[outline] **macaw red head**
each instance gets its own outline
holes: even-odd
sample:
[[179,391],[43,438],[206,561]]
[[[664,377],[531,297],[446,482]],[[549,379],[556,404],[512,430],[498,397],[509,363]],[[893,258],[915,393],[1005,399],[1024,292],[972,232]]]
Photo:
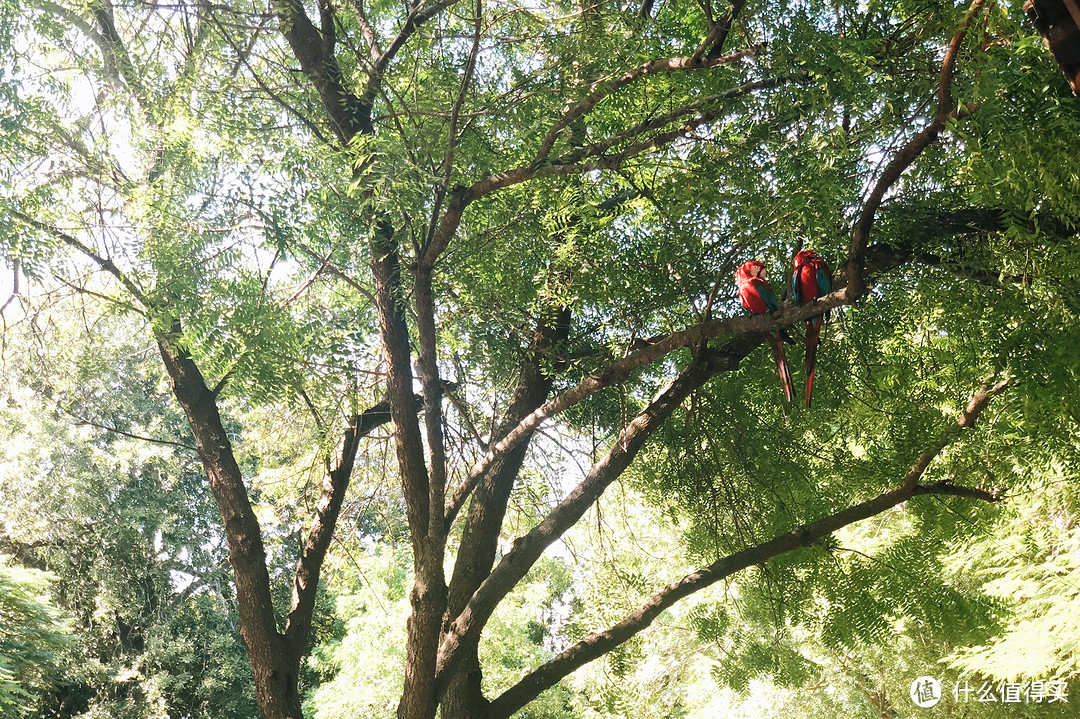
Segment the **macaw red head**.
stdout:
[[794,267],[798,268],[805,264],[816,260],[820,260],[820,257],[814,251],[805,249],[799,251],[794,258]]
[[737,283],[743,283],[755,277],[766,280],[766,271],[765,266],[761,261],[752,260],[746,262],[737,269],[735,276]]

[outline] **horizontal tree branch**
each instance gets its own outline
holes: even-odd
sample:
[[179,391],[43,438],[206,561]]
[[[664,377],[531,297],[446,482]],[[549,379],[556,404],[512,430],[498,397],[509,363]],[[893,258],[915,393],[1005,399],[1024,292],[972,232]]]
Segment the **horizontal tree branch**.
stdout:
[[[637,369],[655,362],[675,351],[712,339],[745,333],[758,338],[748,349],[756,347],[765,331],[788,327],[823,311],[854,302],[857,298],[848,285],[845,267],[835,277],[835,291],[811,304],[790,305],[773,314],[729,317],[711,320],[651,340],[639,349],[595,372],[525,417],[517,427],[500,440],[491,444],[484,455],[471,469],[458,492],[465,497],[491,463],[544,421],[610,386],[622,383]],[[905,264],[918,263],[939,267],[946,264],[937,256],[910,248],[895,248],[884,245],[874,245],[866,254],[866,270],[871,276]],[[957,276],[987,284],[996,284],[998,275],[987,270],[969,267],[946,267]],[[964,223],[963,230],[970,230],[970,224]],[[1023,278],[1011,278],[1018,282]]]

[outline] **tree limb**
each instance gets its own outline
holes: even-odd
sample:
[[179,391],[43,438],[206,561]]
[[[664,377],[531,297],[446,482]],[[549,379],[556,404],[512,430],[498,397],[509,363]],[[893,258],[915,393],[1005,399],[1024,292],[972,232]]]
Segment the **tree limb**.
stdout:
[[188,444],[180,442],[158,439],[135,434],[123,431],[116,428],[81,418],[76,417],[78,426],[90,426],[126,437],[152,443],[181,448],[186,450],[198,452],[198,448]]
[[103,270],[113,275],[135,299],[147,309],[151,308],[142,290],[115,265],[111,259],[100,256],[88,246],[73,236],[62,230],[42,222],[12,207],[6,207],[6,211],[10,216],[35,229],[46,233],[72,247],[91,260]]
[[[350,482],[356,455],[362,436],[359,431],[363,415],[357,415],[351,418],[345,431],[340,452],[336,466],[329,470],[323,480],[322,493],[316,509],[316,515],[298,561],[293,581],[292,597],[284,634],[286,645],[299,662],[304,655],[309,638],[315,601],[321,569],[327,550],[332,539],[342,504]],[[386,422],[390,418],[382,410],[380,417]],[[378,425],[370,425],[369,431]]]
[[458,616],[452,619],[439,652],[438,670],[441,682],[455,670],[461,648],[475,645],[484,626],[498,604],[524,576],[547,547],[575,523],[613,481],[627,468],[650,435],[658,429],[691,392],[725,369],[728,365],[715,362],[706,349],[624,427],[603,458],[596,463],[579,485],[527,534],[515,540],[512,548],[483,582]]
[[[510,495],[526,456],[528,442],[524,441],[490,466],[478,482],[470,486],[459,486],[446,509],[445,531],[449,532],[454,518],[468,497],[472,496],[460,540],[449,589],[447,612],[448,620],[460,613],[481,583],[491,572]],[[569,337],[570,309],[561,305],[543,313],[529,348],[519,368],[515,389],[498,427],[493,430],[492,437],[497,440],[517,426],[521,418],[541,405],[547,398],[554,383],[557,366],[548,366],[545,353],[555,348]]]
[[[315,599],[322,565],[335,531],[341,508],[351,480],[355,459],[361,440],[377,428],[391,422],[390,401],[385,399],[349,419],[335,466],[327,471],[323,481],[322,492],[311,528],[297,564],[289,613],[286,620],[285,639],[297,662],[301,660],[309,639]],[[413,411],[419,411],[424,399],[417,394],[412,401]]]
[[302,113],[278,93],[274,91],[256,71],[249,60],[250,50],[240,47],[232,38],[216,15],[210,15],[221,35],[238,55],[237,65],[245,66],[258,86],[275,102],[287,112],[298,119],[313,135],[320,142],[330,146],[331,141],[319,128],[313,121]]
[[918,485],[930,462],[946,447],[957,439],[961,430],[971,428],[992,397],[1005,389],[1010,382],[1006,379],[989,388],[989,380],[977,390],[955,426],[945,429],[918,459],[897,487],[876,497],[733,554],[667,585],[619,622],[606,630],[589,635],[527,675],[491,703],[489,714],[490,719],[505,719],[576,669],[610,651],[648,627],[658,615],[681,599],[737,572],[798,548],[809,546],[840,528],[876,515],[919,494],[947,494],[996,502],[998,497],[978,490],[962,488],[943,483]]
[[786,307],[775,313],[763,315],[728,317],[706,321],[680,331],[674,332],[594,373],[540,407],[525,418],[501,440],[492,444],[485,456],[474,465],[463,485],[474,483],[498,457],[521,441],[543,421],[577,404],[607,387],[623,382],[637,369],[652,363],[678,349],[700,345],[708,340],[740,333],[751,333],[761,342],[760,333],[789,326],[795,323],[853,301],[845,287],[840,286],[834,292],[810,303]]
[[699,56],[662,58],[649,61],[629,70],[617,78],[602,80],[593,84],[588,95],[577,103],[567,106],[542,140],[534,157],[529,166],[536,167],[543,163],[550,153],[560,133],[568,127],[572,122],[597,106],[602,100],[628,85],[642,78],[652,75],[677,71],[687,71],[714,68],[754,54],[760,49],[760,44],[727,56],[703,59]]
[[732,0],[730,8],[720,22],[714,23],[710,20],[710,32],[692,57],[711,59],[720,55],[732,28],[735,20],[745,5],[745,0]]
[[[446,210],[421,260],[422,264],[432,266],[448,245],[460,225],[465,209],[473,202],[496,191],[542,177],[580,175],[596,170],[618,170],[628,160],[648,151],[665,146],[684,136],[687,131],[694,129],[723,115],[724,109],[718,108],[704,113],[677,129],[662,133],[610,155],[603,154],[609,147],[645,134],[654,128],[652,123],[641,123],[623,132],[579,150],[573,150],[548,163],[548,157],[559,133],[575,119],[607,95],[595,89],[592,95],[570,109],[553,125],[536,156],[530,163],[486,177],[468,186],[457,186],[451,191]],[[713,67],[754,52],[755,47],[734,55],[718,59],[704,65],[692,63],[689,58],[668,58],[645,63],[613,83],[619,87],[640,77],[657,72]],[[749,83],[701,100],[703,105],[712,99],[718,101],[735,97],[757,89],[767,89],[783,83],[790,78],[779,78]],[[595,102],[588,102],[595,95]]]
[[376,61],[382,52],[377,35],[369,20],[362,0],[352,0],[352,5],[357,22],[363,36],[368,47],[370,58],[372,62]]
[[228,544],[230,561],[233,569],[240,620],[240,632],[253,667],[257,698],[262,712],[268,716],[283,716],[279,707],[295,707],[299,712],[299,699],[295,693],[295,679],[300,667],[277,628],[261,530],[215,400],[201,372],[188,353],[176,344],[182,328],[177,320],[170,333],[158,337],[158,346],[175,394],[187,417],[217,504]]
[[308,17],[303,7],[302,0],[277,0],[276,9],[281,20],[282,30],[305,75],[311,80],[317,91],[335,134],[344,145],[348,146],[357,135],[371,135],[373,130],[371,122],[371,105],[362,103],[359,98],[345,87],[343,75],[335,56],[326,54],[327,45],[321,34]]
[[459,91],[451,111],[447,133],[447,149],[442,162],[442,178],[435,194],[422,260],[423,264],[430,264],[427,251],[435,234],[442,205],[450,185],[453,169],[455,151],[458,141],[458,125],[462,108],[471,82],[479,53],[482,34],[482,0],[476,0],[473,43],[463,71]]
[[962,110],[952,106],[952,82],[958,53],[971,21],[985,0],[973,0],[959,28],[952,38],[944,57],[937,85],[938,107],[932,122],[901,148],[886,167],[868,196],[854,228],[850,245],[847,271],[853,294],[860,296],[866,292],[863,271],[870,232],[878,210],[887,191],[895,184],[906,169],[911,166],[929,145],[935,142],[949,119],[960,117],[973,111],[973,107]]
[[372,69],[369,74],[368,82],[360,99],[361,105],[370,109],[379,93],[387,68],[392,60],[417,30],[426,22],[443,10],[454,4],[459,0],[437,0],[424,8],[421,8],[422,2],[417,2],[411,6],[409,13],[397,35],[388,47],[376,60]]

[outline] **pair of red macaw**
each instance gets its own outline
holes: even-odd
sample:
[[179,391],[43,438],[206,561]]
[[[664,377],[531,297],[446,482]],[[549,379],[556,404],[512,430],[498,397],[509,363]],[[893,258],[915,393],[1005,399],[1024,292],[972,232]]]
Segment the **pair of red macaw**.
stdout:
[[[800,250],[794,258],[794,273],[792,279],[792,292],[797,302],[804,303],[826,295],[831,291],[831,272],[823,259],[811,250]],[[761,314],[780,310],[780,304],[775,294],[765,278],[766,272],[764,264],[753,259],[743,264],[735,273],[741,304],[752,313]],[[805,398],[806,406],[810,408],[816,360],[816,352],[824,326],[824,315],[817,315],[806,320],[806,350],[805,359],[806,379]],[[793,381],[785,356],[781,331],[768,331],[766,335],[783,384],[786,401],[791,402],[794,397]]]

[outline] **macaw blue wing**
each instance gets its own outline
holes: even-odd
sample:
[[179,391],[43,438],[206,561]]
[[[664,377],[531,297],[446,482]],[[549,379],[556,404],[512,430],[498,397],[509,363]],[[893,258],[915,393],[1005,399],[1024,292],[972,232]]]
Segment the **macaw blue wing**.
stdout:
[[828,273],[824,267],[819,267],[816,272],[817,278],[818,296],[823,296],[831,292],[831,282]]
[[780,308],[780,304],[770,286],[764,282],[755,282],[754,286],[759,296],[768,308],[770,312],[777,312]]

